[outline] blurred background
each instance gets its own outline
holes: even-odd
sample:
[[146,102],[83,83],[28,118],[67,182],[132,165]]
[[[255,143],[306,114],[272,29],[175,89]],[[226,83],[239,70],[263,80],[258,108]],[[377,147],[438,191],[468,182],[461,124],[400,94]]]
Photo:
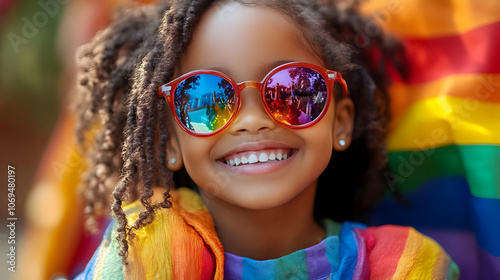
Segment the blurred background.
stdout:
[[[48,271],[69,271],[75,262],[74,257],[65,253],[76,249],[70,245],[81,238],[80,215],[76,202],[76,188],[78,175],[81,169],[79,154],[74,144],[72,115],[68,114],[69,98],[75,85],[75,52],[77,47],[87,42],[110,21],[113,10],[124,1],[114,0],[44,0],[36,1],[14,0],[0,0],[0,165],[4,171],[6,182],[8,165],[15,167],[15,215],[16,219],[15,244],[8,244],[10,230],[6,227],[8,215],[8,192],[7,183],[2,184],[0,191],[1,206],[0,215],[1,224],[0,231],[0,279],[49,279]],[[10,245],[16,245],[16,273],[8,272]],[[62,223],[75,230],[66,231],[66,236],[53,233],[61,230]],[[26,271],[38,276],[32,278]],[[89,248],[87,255],[96,248]],[[56,246],[55,239],[60,241]]]
[[[59,13],[39,23],[46,23],[40,28],[30,30],[28,34],[31,38],[24,37],[22,31],[24,23],[23,18],[31,21],[32,16],[40,9],[35,1],[17,1],[1,0],[0,8],[0,121],[1,136],[0,141],[0,164],[5,171],[5,177],[8,163],[16,167],[16,191],[17,201],[16,214],[20,219],[24,214],[24,201],[27,191],[33,182],[37,166],[55,123],[63,100],[62,84],[60,75],[62,68],[62,59],[58,52],[57,39],[57,30],[63,15]],[[3,200],[7,200],[7,186],[0,188],[0,196]],[[7,209],[0,210],[0,218],[4,221],[7,214]],[[6,230],[2,226],[2,233]]]
[[64,102],[64,86],[61,74],[64,67],[58,44],[58,33],[59,25],[64,16],[64,7],[52,15],[42,15],[35,18],[37,26],[33,21],[33,16],[38,12],[43,11],[36,1],[22,1],[0,0],[0,7],[0,152],[0,165],[4,171],[3,183],[0,192],[1,203],[0,218],[1,222],[0,233],[1,258],[0,275],[9,276],[7,268],[8,229],[6,225],[8,211],[7,206],[7,165],[15,166],[16,176],[16,187],[15,192],[16,198],[15,215],[18,219],[16,223],[16,240],[20,243],[22,229],[25,223],[25,203],[27,195],[34,182],[37,168],[56,122],[61,106]]

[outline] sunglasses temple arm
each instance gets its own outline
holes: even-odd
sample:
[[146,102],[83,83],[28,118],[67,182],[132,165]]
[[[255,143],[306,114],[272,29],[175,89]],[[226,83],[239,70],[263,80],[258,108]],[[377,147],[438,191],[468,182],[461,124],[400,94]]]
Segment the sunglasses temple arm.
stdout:
[[345,80],[342,77],[341,73],[336,71],[331,71],[328,76],[331,77],[333,76],[334,78],[334,82],[340,82],[341,85],[343,89],[343,92],[342,97],[344,98],[349,96],[349,94],[347,84]]
[[349,94],[346,82],[340,75],[338,79],[338,80],[341,84],[343,89],[343,93],[342,97],[344,98],[349,96]]

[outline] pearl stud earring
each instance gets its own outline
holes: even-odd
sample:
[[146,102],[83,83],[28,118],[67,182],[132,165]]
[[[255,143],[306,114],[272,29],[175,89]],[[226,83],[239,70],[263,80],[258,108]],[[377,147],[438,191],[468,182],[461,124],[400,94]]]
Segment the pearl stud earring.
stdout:
[[346,142],[345,144],[345,140],[342,139],[340,140],[339,141],[340,146],[343,146],[341,147],[345,146]]

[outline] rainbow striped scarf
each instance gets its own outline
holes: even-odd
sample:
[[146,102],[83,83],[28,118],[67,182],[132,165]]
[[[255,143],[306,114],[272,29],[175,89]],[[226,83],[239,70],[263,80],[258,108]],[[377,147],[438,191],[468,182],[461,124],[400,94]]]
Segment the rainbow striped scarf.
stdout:
[[[317,245],[274,260],[257,261],[225,253],[215,231],[212,219],[198,194],[189,189],[181,188],[172,193],[173,208],[158,210],[154,222],[138,230],[135,238],[130,242],[128,266],[124,268],[118,255],[116,236],[116,223],[112,222],[108,227],[101,244],[84,271],[75,279],[289,279],[295,277],[294,279],[458,279],[458,269],[454,263],[435,241],[422,235],[412,228],[395,226],[367,227],[363,225],[349,222],[338,224],[332,221],[325,221],[328,237]],[[136,219],[142,205],[137,202],[125,208],[130,222]]]

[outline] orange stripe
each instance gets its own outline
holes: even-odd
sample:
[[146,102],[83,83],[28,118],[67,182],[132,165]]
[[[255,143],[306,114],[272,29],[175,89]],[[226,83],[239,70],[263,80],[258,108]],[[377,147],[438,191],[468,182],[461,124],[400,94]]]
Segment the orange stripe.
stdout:
[[[181,188],[176,191],[180,198],[178,202],[180,207],[182,208],[181,214],[183,217],[186,224],[193,228],[202,239],[204,243],[209,247],[215,258],[215,273],[213,279],[223,279],[224,261],[224,251],[216,232],[212,217],[206,208],[200,196],[193,191],[185,188]],[[198,279],[202,276],[202,272],[201,270]]]
[[466,32],[480,26],[500,21],[500,1],[496,0],[484,0],[480,1],[472,0],[441,0],[437,1],[399,0],[372,0],[364,3],[361,7],[361,12],[366,15],[372,16],[379,25],[397,35],[411,37],[423,37],[427,38],[454,35]]
[[400,124],[401,120],[412,105],[426,99],[436,97],[458,97],[467,100],[474,100],[484,102],[500,103],[500,74],[479,74],[475,75],[458,75],[452,76],[436,81],[428,83],[411,85],[400,83],[393,84],[389,89],[389,93],[391,98],[391,113],[392,121],[390,127],[390,132]]
[[[172,249],[172,279],[200,279],[202,274],[202,269],[204,249],[204,244],[198,233],[193,227],[189,226],[181,216],[177,216],[178,220],[176,224],[172,223],[170,227],[171,232],[170,237]],[[179,208],[181,215],[183,215],[184,210]],[[187,258],[183,256],[189,256]]]

